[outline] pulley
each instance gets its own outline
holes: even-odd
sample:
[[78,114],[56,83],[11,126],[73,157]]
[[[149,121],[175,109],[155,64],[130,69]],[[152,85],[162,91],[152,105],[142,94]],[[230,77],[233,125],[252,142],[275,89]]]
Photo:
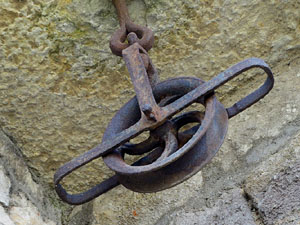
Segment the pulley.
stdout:
[[[147,52],[152,47],[154,38],[151,29],[133,24],[128,15],[125,0],[112,0],[117,10],[121,28],[113,35],[110,44],[113,53],[123,57],[131,77],[136,95],[121,108],[112,119],[105,132],[101,144],[68,162],[58,169],[54,176],[55,189],[62,200],[70,204],[82,204],[93,199],[120,184],[131,190],[138,192],[155,192],[169,188],[182,182],[201,170],[215,155],[220,148],[225,138],[229,119],[246,109],[270,92],[273,86],[274,80],[271,70],[263,60],[256,58],[251,58],[238,63],[206,82],[194,77],[179,77],[160,82],[155,68]],[[218,100],[213,91],[235,77],[252,68],[260,68],[266,73],[267,77],[263,85],[253,92],[229,108],[225,108]],[[115,172],[115,175],[90,189],[79,194],[68,194],[60,183],[62,179],[73,171],[99,157],[102,157],[106,165]],[[187,112],[177,116],[179,112],[193,103],[205,106],[205,112],[195,111]],[[150,131],[149,139],[137,144],[133,144],[129,141],[145,131]],[[124,159],[128,155],[141,155],[147,154],[131,165],[127,164]],[[190,123],[198,124],[182,132],[179,129]]]

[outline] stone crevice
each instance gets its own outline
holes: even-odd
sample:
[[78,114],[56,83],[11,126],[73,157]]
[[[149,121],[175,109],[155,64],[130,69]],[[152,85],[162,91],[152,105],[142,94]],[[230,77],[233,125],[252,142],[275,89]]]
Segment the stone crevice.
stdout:
[[263,216],[257,207],[257,206],[251,196],[251,194],[250,196],[244,188],[243,189],[243,196],[247,202],[249,207],[251,211],[256,224],[259,225],[266,225],[263,221]]

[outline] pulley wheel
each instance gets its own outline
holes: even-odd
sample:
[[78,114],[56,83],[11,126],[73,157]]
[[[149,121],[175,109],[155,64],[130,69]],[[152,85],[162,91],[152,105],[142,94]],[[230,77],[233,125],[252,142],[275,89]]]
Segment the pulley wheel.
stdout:
[[[209,96],[198,100],[197,103],[205,105],[205,113],[203,118],[197,117],[198,113],[191,113],[186,115],[186,120],[184,115],[167,121],[171,127],[179,123],[178,121],[193,121],[198,120],[200,126],[194,127],[192,136],[187,142],[165,157],[160,157],[164,151],[158,147],[153,149],[144,159],[149,162],[153,158],[151,163],[144,165],[142,161],[134,165],[127,164],[124,160],[124,152],[121,146],[102,158],[107,166],[113,170],[116,174],[120,183],[127,188],[137,192],[154,192],[166,189],[176,185],[187,179],[196,173],[206,165],[214,156],[222,145],[227,131],[228,123],[228,115],[226,110],[213,94]],[[141,115],[136,97],[134,97],[121,108],[112,119],[105,132],[102,141],[103,142],[112,138],[122,131],[135,124],[140,119]],[[182,96],[204,83],[203,81],[197,78],[186,77],[172,79],[159,83],[154,87],[153,92],[156,102],[175,96]],[[179,134],[175,135],[175,142],[172,138],[173,147],[179,142],[178,138]],[[170,146],[170,139],[167,139],[164,147]],[[145,152],[141,151],[141,154]]]

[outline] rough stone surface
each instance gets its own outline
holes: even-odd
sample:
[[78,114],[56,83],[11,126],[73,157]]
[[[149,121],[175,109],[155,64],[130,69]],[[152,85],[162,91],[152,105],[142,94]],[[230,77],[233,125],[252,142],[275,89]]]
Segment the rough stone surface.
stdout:
[[[37,184],[33,179],[28,167],[22,158],[18,149],[4,133],[0,130],[0,198],[0,224],[8,225],[12,224],[21,225],[34,225],[46,224],[48,225],[61,224],[61,218],[60,209],[58,209],[53,206],[54,200],[50,203],[51,192],[43,187],[41,184]],[[5,209],[1,206],[5,206]]]
[[157,225],[191,225],[189,224],[198,225],[205,225],[209,224],[214,225],[241,225],[245,224],[250,225],[256,225],[254,220],[252,216],[251,210],[248,206],[248,203],[244,197],[241,189],[233,189],[227,193],[223,193],[220,197],[220,199],[216,202],[214,206],[205,208],[203,211],[187,212],[179,210],[172,213],[164,217],[159,221],[158,221]]
[[286,217],[289,221],[293,216],[293,224],[300,223],[300,176],[300,160],[296,165],[292,165],[284,171],[274,176],[272,182],[268,185],[264,194],[263,195],[261,200],[258,204],[258,208],[260,212],[264,215],[264,221],[268,224],[287,224]]
[[[75,207],[70,215],[64,204],[59,206],[63,213],[64,223],[75,224],[79,221],[88,224],[154,224],[177,212],[176,221],[181,221],[188,212],[195,216],[187,224],[192,223],[198,215],[207,215],[218,207],[223,211],[222,198],[228,198],[231,207],[236,205],[229,196],[244,187],[255,223],[298,224],[297,214],[285,209],[278,209],[283,215],[274,215],[269,211],[272,203],[262,201],[277,193],[272,178],[276,174],[283,179],[289,178],[292,171],[283,162],[300,158],[292,151],[299,148],[300,108],[300,2],[295,0],[248,1],[244,0],[223,1],[217,0],[171,0],[128,0],[130,14],[136,23],[147,24],[155,33],[155,44],[149,54],[160,73],[161,80],[177,76],[195,76],[208,80],[238,61],[252,56],[263,58],[273,69],[276,82],[274,89],[268,96],[249,109],[230,120],[229,130],[225,143],[210,165],[192,179],[172,189],[153,194],[137,194],[120,187],[81,207]],[[110,0],[93,1],[85,0],[23,0],[1,0],[0,8],[0,126],[21,151],[18,156],[23,156],[31,169],[21,160],[16,160],[7,152],[17,150],[0,131],[0,140],[5,140],[0,147],[0,161],[8,172],[14,193],[22,192],[40,210],[46,212],[52,221],[60,220],[55,211],[43,198],[42,189],[32,178],[32,171],[36,180],[52,185],[54,171],[64,163],[99,143],[106,126],[114,114],[134,93],[127,71],[121,58],[112,55],[108,46],[109,37],[119,26]],[[263,76],[252,77],[255,73],[247,73],[218,89],[217,95],[227,107],[257,87],[264,80]],[[76,192],[97,183],[112,173],[98,160],[68,178],[65,182],[67,188]],[[247,212],[242,196],[238,195],[243,212]],[[292,192],[295,188],[293,182],[285,188]],[[286,153],[286,146],[290,146],[290,155]],[[269,190],[264,196],[261,190]],[[291,208],[298,208],[296,202]],[[273,158],[278,163],[272,163]],[[288,201],[289,196],[283,198]]]
[[15,225],[14,222],[13,222],[5,211],[3,207],[0,205],[0,225]]
[[11,185],[10,180],[5,173],[5,172],[4,168],[0,165],[0,203],[5,204],[3,205],[8,206],[9,204],[9,193]]
[[276,224],[280,225],[289,224],[300,224],[300,212],[299,214],[300,206],[300,162],[300,134],[299,132],[283,150],[283,151],[272,156],[258,167],[254,173],[249,176],[245,183],[245,189],[254,207],[260,215],[265,225],[266,224]]
[[27,201],[26,197],[22,194],[19,196],[16,195],[12,197],[13,204],[15,204],[9,211],[10,218],[13,220],[16,225],[42,225],[40,224],[47,225],[55,225],[56,223],[52,221],[46,220],[42,218],[39,211],[37,207],[35,207],[28,199]]
[[[136,193],[128,190],[123,187],[116,188],[106,194],[101,196],[93,202],[93,225],[102,224],[132,224],[147,225],[150,221],[153,223],[162,215],[166,213],[171,209],[175,209],[186,203],[191,198],[196,195],[202,185],[202,174],[200,172],[187,181],[170,189],[160,192],[151,194],[145,193],[147,194]],[[115,202],[110,200],[115,199]]]

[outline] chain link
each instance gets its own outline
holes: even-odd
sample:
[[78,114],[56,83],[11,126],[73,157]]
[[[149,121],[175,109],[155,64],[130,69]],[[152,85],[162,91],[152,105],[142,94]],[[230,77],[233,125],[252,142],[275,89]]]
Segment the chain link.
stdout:
[[148,51],[152,48],[154,41],[154,36],[153,32],[149,28],[133,23],[130,18],[129,15],[125,0],[112,0],[117,12],[118,17],[120,25],[120,29],[115,32],[112,36],[110,42],[110,46],[112,53],[118,56],[122,56],[122,50],[126,49],[130,44],[127,39],[127,35],[132,32],[136,34],[137,37],[136,42],[137,42],[147,51]]

